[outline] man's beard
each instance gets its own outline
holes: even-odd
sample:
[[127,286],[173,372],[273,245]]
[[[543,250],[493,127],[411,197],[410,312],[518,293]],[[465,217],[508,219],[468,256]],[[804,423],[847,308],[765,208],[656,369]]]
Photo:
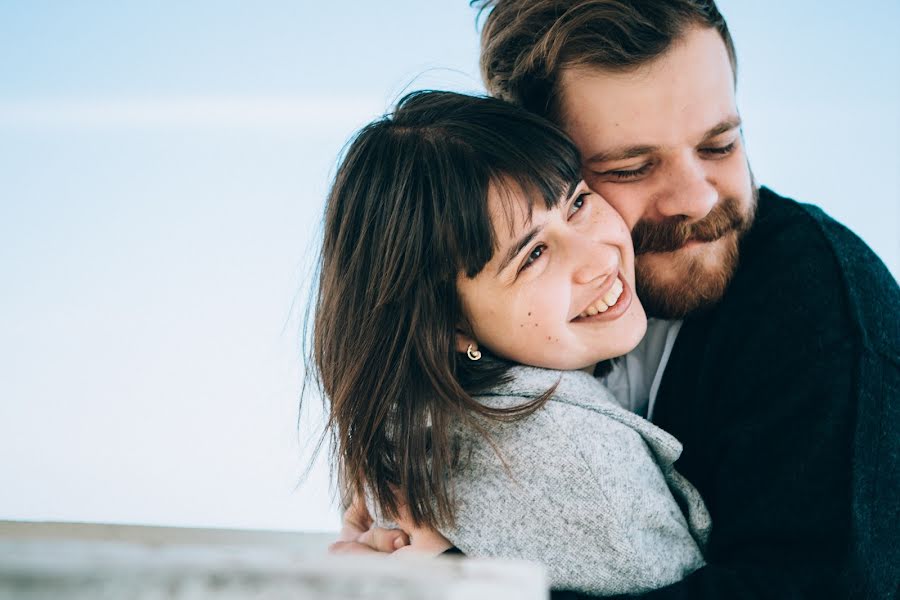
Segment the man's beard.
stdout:
[[[744,208],[740,200],[732,196],[723,198],[702,220],[691,222],[684,216],[660,222],[640,220],[632,230],[636,261],[635,267],[637,293],[649,317],[682,318],[691,313],[709,308],[721,299],[737,267],[739,241],[753,222],[757,200],[758,190],[754,184],[749,206]],[[648,265],[640,256],[645,254],[674,252],[691,241],[716,242],[720,248],[706,248],[707,252],[717,252],[719,257],[714,264],[708,264],[709,256],[694,256],[687,253],[671,255],[665,264]],[[705,248],[698,248],[702,254]]]

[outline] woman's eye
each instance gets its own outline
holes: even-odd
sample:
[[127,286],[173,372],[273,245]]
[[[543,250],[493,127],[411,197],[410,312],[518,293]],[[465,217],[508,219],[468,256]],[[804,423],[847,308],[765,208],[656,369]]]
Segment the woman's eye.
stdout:
[[534,248],[529,254],[526,258],[520,270],[520,272],[530,267],[536,261],[541,257],[545,249],[545,246],[539,245]]
[[580,210],[581,210],[585,203],[588,195],[587,193],[583,193],[573,200],[569,209],[569,219]]

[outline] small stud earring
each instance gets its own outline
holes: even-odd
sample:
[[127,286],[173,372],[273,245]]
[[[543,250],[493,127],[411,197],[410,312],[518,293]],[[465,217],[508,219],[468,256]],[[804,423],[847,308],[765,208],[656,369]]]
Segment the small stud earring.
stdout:
[[466,353],[468,358],[472,361],[478,361],[482,357],[482,353],[472,344],[469,344]]

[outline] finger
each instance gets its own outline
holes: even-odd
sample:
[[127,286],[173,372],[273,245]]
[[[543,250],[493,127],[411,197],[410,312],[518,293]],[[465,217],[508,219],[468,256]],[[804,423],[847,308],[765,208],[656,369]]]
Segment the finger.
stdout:
[[398,516],[396,520],[397,525],[403,530],[408,533],[411,539],[411,547],[419,552],[430,555],[435,555],[439,554],[453,545],[440,533],[435,529],[427,525],[421,526],[417,526],[413,521],[406,504],[401,504],[398,508]]
[[356,541],[367,546],[376,551],[390,553],[409,544],[409,536],[403,531],[399,529],[389,529],[373,527],[368,530],[359,536]]
[[381,554],[381,553],[367,545],[353,541],[338,541],[331,544],[328,548],[328,554],[333,555],[347,555],[351,554],[355,555],[364,554],[372,555]]
[[343,517],[344,524],[362,531],[366,530],[372,525],[372,520],[367,507],[362,498],[356,497],[346,510]]
[[339,533],[338,540],[343,542],[354,541],[363,533],[370,528],[372,521],[365,503],[355,498],[347,507],[342,517],[341,529]]
[[410,545],[399,548],[389,555],[390,557],[394,557],[398,558],[414,556],[415,557],[421,557],[422,555],[416,548],[411,545]]
[[437,557],[452,547],[452,543],[441,536],[428,538],[414,537],[411,544],[398,549],[388,556],[395,557],[413,556],[426,557]]

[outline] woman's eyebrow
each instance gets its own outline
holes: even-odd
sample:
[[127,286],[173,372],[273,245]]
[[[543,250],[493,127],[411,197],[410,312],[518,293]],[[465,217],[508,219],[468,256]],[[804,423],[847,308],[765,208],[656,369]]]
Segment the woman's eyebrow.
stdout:
[[497,274],[501,273],[509,264],[537,235],[542,230],[543,226],[535,226],[520,238],[514,245],[510,247],[500,264],[497,270]]

